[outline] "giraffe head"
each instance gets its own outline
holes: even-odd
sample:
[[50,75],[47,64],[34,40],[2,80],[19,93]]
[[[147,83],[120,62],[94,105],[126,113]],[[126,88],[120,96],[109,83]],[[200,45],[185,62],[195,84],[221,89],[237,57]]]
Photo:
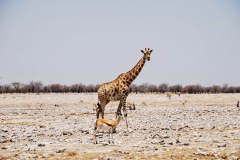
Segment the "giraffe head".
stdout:
[[148,48],[149,49],[145,48],[145,50],[141,50],[141,51],[144,55],[145,59],[148,59],[146,60],[150,61],[150,57],[151,53],[153,50],[151,50]]

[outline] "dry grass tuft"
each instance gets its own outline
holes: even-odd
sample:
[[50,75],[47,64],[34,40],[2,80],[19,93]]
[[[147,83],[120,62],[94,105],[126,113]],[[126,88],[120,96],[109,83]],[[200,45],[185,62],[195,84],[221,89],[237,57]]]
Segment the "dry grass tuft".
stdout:
[[74,151],[70,152],[68,152],[68,156],[76,156],[78,154]]

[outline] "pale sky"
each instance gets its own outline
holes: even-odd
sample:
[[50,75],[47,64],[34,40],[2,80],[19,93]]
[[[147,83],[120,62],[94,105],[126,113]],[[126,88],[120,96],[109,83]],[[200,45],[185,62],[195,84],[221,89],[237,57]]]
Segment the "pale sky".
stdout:
[[145,48],[152,49],[151,61],[147,62],[140,74],[133,83],[138,84],[146,83],[155,84],[167,83],[171,85],[178,84],[184,85],[199,84],[204,86],[229,84],[235,86],[240,86],[240,0],[203,0],[199,1],[187,0],[123,0],[119,1],[105,0],[53,0],[49,1],[15,0],[0,0],[0,84],[8,84],[15,81],[26,83],[32,81],[41,81],[45,84],[57,83],[70,85],[75,83],[96,84],[112,81],[120,74],[128,71],[136,64],[143,55],[140,51]]

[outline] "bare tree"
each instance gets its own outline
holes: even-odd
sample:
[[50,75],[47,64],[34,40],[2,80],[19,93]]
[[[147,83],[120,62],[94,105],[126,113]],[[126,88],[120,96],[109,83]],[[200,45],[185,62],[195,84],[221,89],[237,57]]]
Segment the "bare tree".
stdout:
[[97,90],[95,86],[91,84],[92,85],[89,85],[85,86],[85,91],[88,92],[96,92]]
[[0,93],[3,93],[3,87],[4,86],[0,85]]
[[150,84],[148,87],[148,92],[154,93],[155,91],[155,93],[158,92],[158,88],[157,85]]
[[51,90],[51,92],[60,93],[58,92],[63,92],[63,90],[62,85],[58,84],[53,84],[49,85],[49,86]]
[[20,87],[21,83],[19,82],[13,82],[11,83],[14,88],[14,91],[13,92],[19,93],[20,91]]
[[[69,85],[70,86],[66,85],[57,84],[59,83],[49,85],[45,85],[40,81],[31,81],[27,84],[25,84],[18,82],[13,82],[9,84],[5,85],[0,85],[0,93],[38,93],[42,92],[46,93],[55,92],[75,92],[79,93],[86,92],[97,92],[98,89],[100,85],[99,84],[95,85],[94,84],[86,85],[81,83],[77,84]],[[224,84],[223,86],[215,85],[208,87],[204,87],[198,84],[182,86],[179,84],[170,86],[166,83],[160,84],[159,86],[152,84],[144,83],[140,85],[132,84],[130,87],[130,91],[138,93],[139,92],[145,93],[148,92],[154,93],[155,92],[165,93],[172,92],[179,94],[183,92],[184,93],[194,94],[199,93],[240,93],[240,86],[228,86],[228,84]]]
[[183,87],[182,91],[186,93],[194,94],[199,93],[203,93],[204,92],[204,88],[200,85],[196,84],[198,85],[188,85]]
[[48,86],[43,86],[43,90],[41,90],[45,93],[50,93],[51,92],[51,88]]
[[171,92],[178,93],[176,92],[181,92],[183,87],[181,85],[177,84],[178,85],[173,85],[169,87],[169,91]]
[[240,86],[236,86],[238,87],[235,87],[236,93],[240,93]]
[[137,95],[138,90],[138,86],[135,84],[131,84],[129,88],[130,88],[130,92],[135,92]]
[[221,92],[223,93],[227,93],[228,91],[228,84],[223,84],[223,86],[221,88]]
[[12,89],[11,85],[7,84],[8,85],[4,85],[0,88],[2,88],[2,93],[12,93]]
[[144,92],[148,92],[148,88],[149,84],[147,83],[143,83],[142,85],[138,86],[138,91],[143,93]]
[[79,91],[82,92],[86,92],[86,85],[85,85],[81,83],[79,85]]
[[28,85],[29,86],[25,86],[28,87],[28,92],[35,93],[37,93],[42,92],[43,88],[43,83],[40,81],[30,81]]
[[218,85],[213,85],[210,90],[210,93],[220,93],[221,89],[222,88]]
[[80,84],[74,84],[69,87],[71,89],[68,89],[72,92],[76,92],[79,93],[80,92],[79,85]]
[[162,83],[164,84],[160,84],[158,88],[159,92],[163,93],[168,92],[168,84],[166,83]]

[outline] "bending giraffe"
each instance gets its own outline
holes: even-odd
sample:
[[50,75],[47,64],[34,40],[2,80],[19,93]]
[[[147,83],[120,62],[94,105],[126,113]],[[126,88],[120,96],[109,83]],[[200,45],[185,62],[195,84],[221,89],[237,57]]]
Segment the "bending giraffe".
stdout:
[[99,118],[99,113],[101,113],[102,117],[103,118],[104,118],[104,114],[105,106],[111,101],[120,101],[117,111],[117,112],[121,112],[121,108],[123,108],[124,115],[126,122],[127,130],[128,128],[127,116],[126,105],[126,100],[129,93],[129,88],[130,84],[134,81],[141,71],[146,61],[146,60],[150,61],[150,57],[152,50],[144,48],[146,49],[141,51],[143,54],[143,56],[135,66],[129,71],[125,73],[120,74],[116,79],[110,82],[102,84],[98,90],[98,104],[97,114],[97,118]]

